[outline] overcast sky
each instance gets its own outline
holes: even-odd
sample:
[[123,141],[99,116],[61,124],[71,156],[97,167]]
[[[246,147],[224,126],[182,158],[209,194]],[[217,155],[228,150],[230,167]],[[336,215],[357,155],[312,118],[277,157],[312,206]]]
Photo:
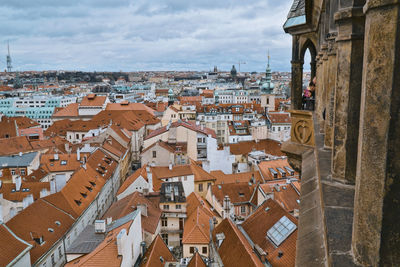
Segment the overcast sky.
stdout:
[[2,70],[6,67],[7,40],[9,40],[14,70],[52,70],[115,71],[160,70],[211,70],[215,64],[221,70],[229,70],[233,64],[242,61],[247,63],[241,65],[241,71],[264,71],[266,67],[267,52],[269,48],[272,69],[282,71],[290,70],[291,36],[284,33],[282,27],[293,0],[61,0],[0,0],[0,65]]

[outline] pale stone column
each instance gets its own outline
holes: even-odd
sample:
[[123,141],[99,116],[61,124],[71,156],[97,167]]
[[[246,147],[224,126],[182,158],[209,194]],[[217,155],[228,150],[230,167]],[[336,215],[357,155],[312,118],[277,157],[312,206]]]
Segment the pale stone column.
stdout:
[[325,101],[326,105],[326,118],[324,126],[325,126],[325,134],[324,143],[325,147],[330,148],[332,147],[333,139],[333,132],[334,110],[334,100],[335,84],[337,68],[336,65],[336,49],[334,40],[330,40],[327,53],[327,62],[324,64],[327,64],[326,69],[326,76],[325,80],[326,86],[326,96]]
[[361,89],[362,74],[363,52],[364,23],[365,23],[362,5],[354,6],[344,6],[344,8],[342,3],[339,10],[335,15],[335,19],[338,26],[338,37],[336,38],[337,48],[337,69],[338,73],[336,81],[334,126],[332,158],[332,177],[345,183],[354,184],[355,182],[357,158],[357,152],[359,121]]
[[320,128],[320,132],[323,133],[324,131],[324,122],[322,114],[323,114],[324,107],[323,98],[324,94],[323,79],[323,64],[322,55],[319,54],[317,57],[316,77],[316,107],[315,109],[317,114],[317,118],[319,119]]
[[302,91],[303,67],[303,63],[304,62],[299,59],[299,40],[298,36],[293,36],[292,41],[292,50],[291,73],[292,77],[291,82],[291,109],[295,110],[299,110],[302,109]]
[[398,225],[400,221],[400,32],[399,0],[371,0],[364,6],[365,20],[364,55],[359,134],[353,231],[352,244],[352,250],[357,260],[365,266],[400,266],[400,229]]
[[297,61],[291,61],[292,68],[291,99],[291,108],[294,110],[301,110],[302,108],[302,90],[303,62],[299,60],[295,60]]

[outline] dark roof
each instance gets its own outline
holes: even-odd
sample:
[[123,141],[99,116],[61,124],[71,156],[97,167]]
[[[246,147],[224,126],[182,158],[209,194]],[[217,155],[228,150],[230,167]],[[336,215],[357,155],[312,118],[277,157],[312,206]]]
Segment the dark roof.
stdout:
[[290,10],[288,14],[288,19],[300,16],[305,15],[305,0],[294,0]]
[[161,196],[160,201],[161,203],[168,202],[182,203],[186,202],[185,192],[184,191],[183,187],[182,182],[164,182],[163,184],[162,182],[160,194]]

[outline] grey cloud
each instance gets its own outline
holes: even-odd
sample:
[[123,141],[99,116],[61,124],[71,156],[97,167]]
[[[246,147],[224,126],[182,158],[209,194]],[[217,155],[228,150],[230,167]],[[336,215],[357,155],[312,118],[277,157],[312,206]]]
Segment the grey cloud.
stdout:
[[12,55],[16,68],[42,69],[123,70],[129,71],[143,69],[189,69],[206,70],[215,65],[230,69],[231,65],[241,59],[248,63],[240,68],[245,71],[264,71],[266,63],[266,50],[270,50],[273,68],[283,70],[289,70],[291,40],[283,31],[282,27],[291,4],[291,0],[254,0],[248,1],[238,0],[202,1],[194,0],[186,1],[172,0],[168,1],[156,0],[72,0],[68,1],[44,0],[30,0],[4,1],[0,0],[0,13],[7,14],[0,18],[0,57],[7,39],[11,39]]

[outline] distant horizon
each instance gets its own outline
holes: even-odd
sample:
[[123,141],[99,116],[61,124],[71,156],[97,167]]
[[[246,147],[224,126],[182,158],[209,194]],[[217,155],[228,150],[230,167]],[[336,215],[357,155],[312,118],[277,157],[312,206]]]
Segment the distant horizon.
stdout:
[[270,64],[272,71],[290,72],[291,48],[291,36],[285,33],[282,28],[293,0],[251,0],[247,2],[236,0],[213,1],[209,0],[195,1],[182,1],[138,0],[134,2],[127,0],[106,1],[102,0],[68,1],[47,0],[39,1],[22,0],[2,2],[0,9],[3,15],[0,19],[0,25],[8,25],[0,28],[0,69],[6,69],[7,42],[10,41],[10,52],[14,71],[74,70],[78,71],[119,72],[131,72],[143,70],[154,71],[210,71],[215,64],[221,69],[229,71],[234,64],[238,70],[238,62],[243,62],[240,67],[242,72],[265,71],[267,63],[267,52],[270,56]]

